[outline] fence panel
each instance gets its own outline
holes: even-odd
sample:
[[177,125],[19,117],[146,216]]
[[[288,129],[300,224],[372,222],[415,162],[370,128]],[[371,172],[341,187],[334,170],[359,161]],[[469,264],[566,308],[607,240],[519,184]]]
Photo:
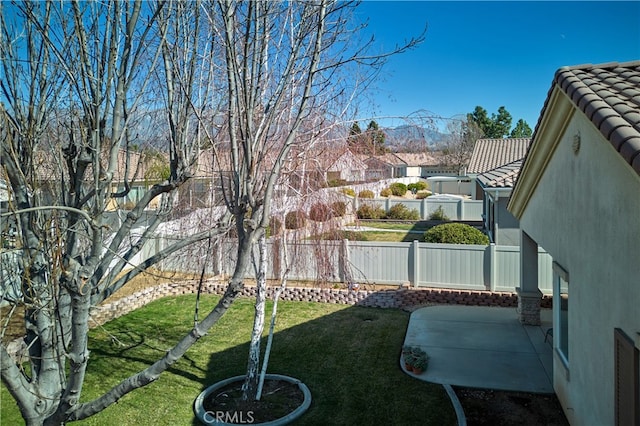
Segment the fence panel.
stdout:
[[515,287],[519,286],[520,278],[520,250],[518,246],[495,246],[495,254],[496,258],[495,263],[496,268],[494,272],[494,291],[513,291]]
[[459,200],[437,200],[432,201],[427,198],[427,202],[426,217],[428,218],[430,215],[441,207],[444,213],[449,219],[453,220],[457,220],[459,217]]
[[[357,283],[373,283],[397,285],[409,283],[414,286],[479,290],[491,290],[503,292],[514,292],[520,281],[520,248],[516,246],[485,246],[399,242],[401,243],[346,241],[297,241],[288,243],[289,267],[288,278],[292,280],[334,282],[346,282],[350,279]],[[236,246],[234,240],[226,240],[218,243],[209,256],[206,273],[231,275],[236,262]],[[196,256],[177,256],[163,261],[163,269],[199,273],[202,267],[203,252]],[[271,239],[267,244],[268,278],[279,279],[284,267],[283,250],[280,242]],[[549,254],[540,249],[538,262],[539,288],[545,294],[552,294],[552,260]],[[143,256],[150,256],[164,247],[167,243],[161,239],[153,242]],[[246,273],[249,278],[255,277],[252,265]]]
[[463,200],[464,208],[464,212],[463,216],[460,220],[475,221],[481,221],[483,212],[483,200]]
[[353,279],[357,282],[363,282],[387,284],[401,284],[408,283],[410,279],[409,272],[409,253],[412,243],[357,242],[348,242],[349,249],[348,262]]
[[417,285],[423,287],[438,287],[483,290],[487,289],[485,282],[485,257],[489,246],[442,244],[419,244],[419,271]]

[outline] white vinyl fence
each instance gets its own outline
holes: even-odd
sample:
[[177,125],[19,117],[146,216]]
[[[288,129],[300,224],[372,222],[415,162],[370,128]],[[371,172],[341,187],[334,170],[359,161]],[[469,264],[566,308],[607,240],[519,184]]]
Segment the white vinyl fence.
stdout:
[[357,210],[361,205],[366,204],[376,207],[380,207],[386,211],[397,204],[403,204],[410,209],[414,209],[418,211],[422,220],[428,219],[431,214],[439,208],[441,208],[449,219],[461,221],[482,221],[483,205],[483,201],[458,198],[443,199],[438,197],[429,197],[422,199],[393,199],[387,198],[365,199],[354,198],[354,210]]
[[[334,282],[344,282],[396,285],[406,284],[417,287],[423,287],[514,292],[520,281],[520,248],[516,246],[501,246],[493,244],[487,246],[422,243],[416,241],[403,243],[381,242],[342,241],[297,241],[288,243],[289,271],[287,277],[291,280]],[[220,275],[231,275],[235,262],[235,245],[231,240],[218,245],[209,256],[184,255],[165,260],[162,264],[162,269],[189,272],[201,272],[204,264],[206,273]],[[269,279],[279,279],[285,268],[283,247],[280,241],[272,239],[267,244],[267,256],[269,260],[267,275]],[[539,288],[545,294],[552,294],[552,260],[549,254],[540,249],[538,260]],[[160,249],[163,243],[159,239],[156,249]],[[252,269],[248,275],[253,276]]]

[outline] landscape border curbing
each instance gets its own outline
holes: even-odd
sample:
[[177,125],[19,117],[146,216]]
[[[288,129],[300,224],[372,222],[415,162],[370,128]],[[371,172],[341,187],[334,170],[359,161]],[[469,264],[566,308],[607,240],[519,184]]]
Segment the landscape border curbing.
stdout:
[[[282,417],[272,421],[259,423],[255,423],[256,425],[269,426],[282,426],[290,423],[296,420],[308,410],[311,404],[312,398],[309,388],[303,382],[298,379],[283,375],[277,374],[266,374],[264,379],[269,379],[282,380],[297,385],[304,395],[304,399],[301,405],[292,412]],[[215,418],[210,422],[206,420],[207,413],[204,409],[203,404],[204,398],[212,392],[225,386],[232,383],[244,380],[246,375],[240,375],[225,379],[209,386],[197,396],[194,402],[194,413],[200,422],[205,425],[233,426],[238,423],[229,423],[216,420]]]
[[[431,304],[452,304],[477,306],[518,307],[518,298],[516,293],[434,288],[399,287],[395,289],[371,290],[354,290],[312,287],[287,287],[281,295],[279,300],[331,303],[383,308],[407,308]],[[151,302],[164,297],[194,294],[198,289],[198,281],[187,281],[176,283],[168,283],[148,288],[118,300],[92,308],[91,313],[91,326],[95,327],[126,314]],[[216,280],[207,280],[202,285],[201,294],[223,294],[227,284]],[[239,297],[255,297],[255,286],[244,286]],[[551,297],[544,295],[541,302],[541,308],[551,308]],[[277,287],[267,287],[267,297],[272,297]]]

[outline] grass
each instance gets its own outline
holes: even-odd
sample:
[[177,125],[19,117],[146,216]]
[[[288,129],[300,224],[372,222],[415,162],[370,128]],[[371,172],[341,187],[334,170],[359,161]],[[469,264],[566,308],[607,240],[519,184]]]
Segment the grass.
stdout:
[[418,222],[414,224],[404,223],[382,222],[378,222],[373,221],[369,222],[360,222],[359,224],[353,223],[349,226],[354,226],[358,225],[367,227],[380,229],[387,230],[404,230],[408,231],[421,232],[423,233],[430,228],[426,224]]
[[[398,310],[303,302],[281,302],[269,372],[288,375],[302,380],[311,390],[313,400],[310,410],[295,424],[300,425],[327,425],[377,424],[400,425],[452,425],[456,423],[455,414],[443,388],[408,376],[399,369],[399,357],[409,317],[408,313]],[[84,425],[197,425],[192,410],[193,399],[207,386],[220,380],[244,373],[253,311],[252,300],[240,299],[200,342],[155,382],[126,396],[100,414],[78,423]],[[92,331],[90,338],[91,360],[82,399],[87,400],[96,397],[128,376],[153,362],[187,332],[193,319],[194,296],[161,299]],[[0,423],[16,425],[23,424],[16,407],[3,384],[1,391]],[[217,303],[217,297],[205,296],[199,312],[205,312]]]
[[379,231],[359,231],[358,234],[360,234],[363,241],[388,242],[411,242],[417,240],[424,243],[424,236],[421,232],[420,234],[416,233],[389,232]]

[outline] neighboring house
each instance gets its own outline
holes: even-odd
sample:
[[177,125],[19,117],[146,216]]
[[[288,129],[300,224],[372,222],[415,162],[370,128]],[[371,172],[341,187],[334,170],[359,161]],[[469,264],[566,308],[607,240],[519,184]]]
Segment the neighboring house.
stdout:
[[367,165],[347,148],[340,150],[323,150],[318,157],[314,158],[313,161],[307,160],[309,164],[309,169],[313,170],[315,164],[315,171],[319,174],[323,175],[326,181],[336,180],[340,180],[348,182],[361,182],[365,180]]
[[486,172],[479,175],[476,179],[481,188],[484,195],[483,200],[483,217],[484,227],[492,243],[515,246],[520,244],[520,233],[519,222],[507,209],[507,204],[522,164],[523,160],[518,160]]
[[504,138],[500,139],[478,139],[475,144],[469,164],[467,168],[467,176],[474,182],[472,186],[472,198],[477,199],[482,199],[482,192],[477,181],[477,177],[481,174],[505,165],[517,160],[523,159],[526,153],[531,140],[528,138]]
[[444,163],[442,156],[438,153],[397,153],[394,155],[407,164],[406,165],[406,177],[420,177],[425,178],[433,176],[458,176],[458,172],[455,167],[450,166]]
[[366,176],[367,181],[406,177],[407,173],[407,163],[396,154],[392,153],[385,153],[387,154],[376,156],[371,156],[363,160],[367,167]]
[[[164,174],[168,174],[169,166],[167,157],[161,154],[153,154],[143,151],[126,150],[120,149],[118,153],[118,162],[112,183],[112,193],[123,195],[111,199],[107,205],[107,210],[114,210],[121,209],[128,210],[141,200],[144,194],[150,189],[152,185],[162,180]],[[148,208],[154,209],[158,207],[159,200],[155,199],[149,204]]]
[[508,205],[521,227],[521,281],[518,289],[520,321],[532,323],[539,321],[540,294],[537,273],[538,246],[543,248],[553,257],[554,283],[553,306],[553,363],[554,389],[570,423],[584,425],[640,425],[639,361],[640,337],[640,61],[560,68],[556,73],[534,134],[532,143]]

